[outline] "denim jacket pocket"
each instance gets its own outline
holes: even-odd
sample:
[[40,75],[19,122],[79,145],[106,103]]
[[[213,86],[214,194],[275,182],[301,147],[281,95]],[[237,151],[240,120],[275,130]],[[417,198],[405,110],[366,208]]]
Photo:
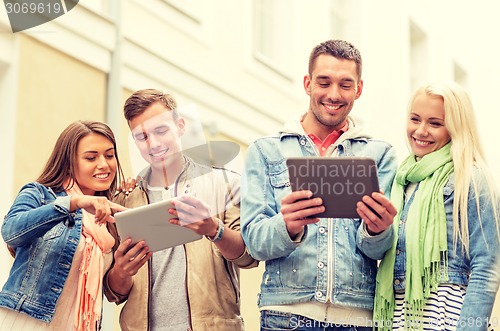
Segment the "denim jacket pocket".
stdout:
[[270,181],[271,185],[275,188],[281,188],[290,187],[290,182],[287,168],[284,160],[280,162],[270,165],[269,170]]
[[59,223],[55,226],[44,235],[43,238],[45,240],[50,240],[61,236],[64,231],[67,227],[62,223]]

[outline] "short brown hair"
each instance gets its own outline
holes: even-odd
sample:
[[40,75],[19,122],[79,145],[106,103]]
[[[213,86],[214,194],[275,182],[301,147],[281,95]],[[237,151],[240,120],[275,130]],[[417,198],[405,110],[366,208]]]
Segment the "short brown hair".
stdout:
[[320,55],[324,54],[332,56],[339,59],[344,59],[353,61],[356,63],[358,78],[358,82],[361,78],[362,70],[362,60],[361,55],[359,51],[355,46],[348,42],[343,40],[328,40],[314,47],[310,54],[309,61],[309,75],[311,75],[315,65],[316,60]]
[[142,114],[147,108],[156,103],[159,103],[165,106],[168,110],[172,111],[172,115],[175,122],[178,122],[179,116],[177,109],[177,104],[175,100],[171,95],[155,89],[143,89],[135,92],[127,99],[124,105],[124,115],[127,121],[131,120],[135,117]]

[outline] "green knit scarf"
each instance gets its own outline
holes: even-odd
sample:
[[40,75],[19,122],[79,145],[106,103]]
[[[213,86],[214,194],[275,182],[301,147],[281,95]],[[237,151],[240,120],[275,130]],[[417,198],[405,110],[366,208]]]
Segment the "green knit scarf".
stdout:
[[404,202],[404,193],[406,185],[410,183],[420,183],[410,207],[406,221],[406,280],[404,301],[405,305],[405,329],[423,329],[423,308],[431,290],[436,290],[442,275],[444,280],[448,280],[446,217],[444,207],[443,188],[454,169],[450,150],[451,142],[440,149],[426,155],[418,163],[414,154],[404,160],[399,169],[392,187],[391,196],[392,201],[398,210],[398,214],[394,220],[393,227],[396,235],[393,245],[386,253],[377,272],[374,308],[374,318],[379,324],[379,330],[390,330],[394,313],[395,304],[393,284],[397,237],[400,215]]

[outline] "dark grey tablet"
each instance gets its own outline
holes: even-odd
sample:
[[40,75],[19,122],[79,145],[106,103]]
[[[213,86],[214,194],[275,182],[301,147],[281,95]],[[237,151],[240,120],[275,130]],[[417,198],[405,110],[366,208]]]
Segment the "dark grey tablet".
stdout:
[[114,215],[118,232],[121,240],[125,240],[127,237],[131,237],[133,244],[144,239],[149,248],[153,252],[194,241],[202,238],[202,236],[187,228],[178,225],[170,224],[169,220],[174,216],[168,213],[168,209],[173,207],[170,200],[166,200],[119,212]]
[[302,190],[311,190],[313,193],[313,197],[321,197],[325,208],[325,212],[315,215],[315,217],[348,218],[360,218],[356,211],[356,204],[365,195],[369,195],[373,192],[379,192],[379,187],[376,162],[371,158],[357,157],[336,157],[332,158],[320,157],[302,157],[300,158],[290,158],[286,161],[288,169],[291,187],[293,191]]

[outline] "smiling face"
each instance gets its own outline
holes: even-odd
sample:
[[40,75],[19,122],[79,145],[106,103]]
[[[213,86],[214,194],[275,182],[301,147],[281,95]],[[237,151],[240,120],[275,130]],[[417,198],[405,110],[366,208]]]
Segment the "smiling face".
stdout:
[[432,96],[421,93],[414,98],[407,126],[407,135],[412,152],[418,157],[422,157],[430,153],[438,150],[447,144],[451,139],[448,131],[445,125],[445,119],[444,102],[442,97]]
[[352,60],[340,59],[333,56],[322,54],[317,58],[312,73],[304,77],[304,88],[306,92],[310,97],[310,107],[303,124],[306,131],[314,133],[320,136],[325,133],[328,133],[343,127],[356,99],[362,94],[363,81],[358,78],[356,63]]
[[75,179],[82,192],[87,195],[95,195],[96,192],[105,191],[109,189],[116,175],[117,169],[117,160],[115,156],[115,150],[112,142],[103,135],[92,132],[80,139],[78,143],[75,158]]
[[139,115],[132,118],[128,123],[137,146],[142,156],[152,167],[153,171],[158,171],[163,172],[166,168],[179,167],[183,162],[181,151],[181,137],[184,132],[184,121],[181,117],[175,122],[172,112],[160,103],[154,103],[146,109]]

